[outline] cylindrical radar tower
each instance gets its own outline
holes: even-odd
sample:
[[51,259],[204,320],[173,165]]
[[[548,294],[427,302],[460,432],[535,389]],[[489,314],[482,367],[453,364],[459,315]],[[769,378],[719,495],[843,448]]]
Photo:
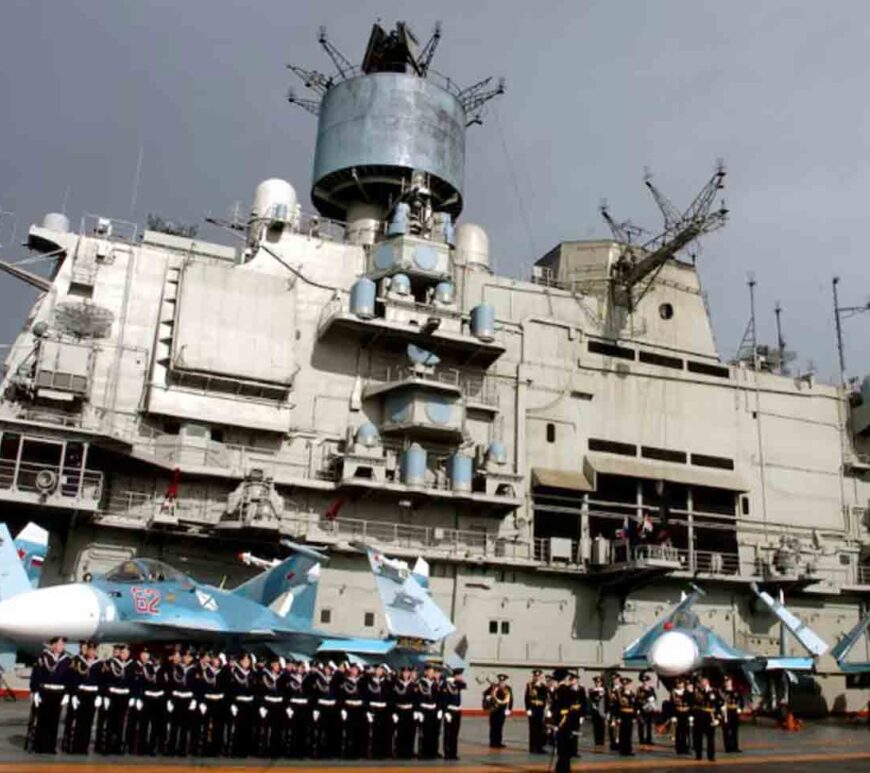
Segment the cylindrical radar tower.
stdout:
[[323,215],[343,220],[349,207],[360,202],[378,202],[385,210],[409,187],[412,171],[427,174],[433,209],[457,215],[461,212],[465,151],[466,111],[457,96],[434,82],[415,73],[373,72],[359,75],[333,85],[321,99],[313,175],[312,202]]
[[335,65],[336,74],[330,75],[289,65],[316,98],[299,98],[291,91],[288,100],[319,116],[311,196],[314,205],[323,216],[368,223],[378,210],[383,220],[398,202],[415,191],[424,197],[433,212],[443,212],[456,217],[462,211],[466,126],[479,122],[484,103],[505,90],[501,80],[495,85],[489,77],[464,89],[429,69],[440,35],[440,27],[422,47],[406,24],[400,21],[389,33],[375,23],[361,65],[352,64],[321,32],[319,41]]

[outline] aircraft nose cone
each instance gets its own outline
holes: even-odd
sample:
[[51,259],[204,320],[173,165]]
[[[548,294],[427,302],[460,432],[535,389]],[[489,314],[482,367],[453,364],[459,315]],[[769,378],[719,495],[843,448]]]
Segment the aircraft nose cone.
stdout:
[[62,636],[72,639],[84,639],[94,635],[98,627],[100,618],[100,605],[98,595],[90,586],[76,583],[30,591],[0,602],[0,637],[14,640],[33,641],[43,641],[54,636]]
[[653,644],[650,649],[648,658],[654,670],[661,676],[672,677],[685,674],[693,670],[699,664],[700,656],[697,644],[692,637],[682,631],[669,631],[662,634]]

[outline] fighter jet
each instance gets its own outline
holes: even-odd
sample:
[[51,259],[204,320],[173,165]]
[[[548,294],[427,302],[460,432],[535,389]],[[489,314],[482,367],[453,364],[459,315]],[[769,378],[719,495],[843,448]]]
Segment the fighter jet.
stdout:
[[[30,590],[38,584],[47,545],[47,533],[34,524],[28,524],[14,541],[6,524],[0,523],[0,606],[6,600]],[[0,672],[9,670],[14,666],[16,649],[13,642],[0,639]]]
[[293,555],[281,561],[268,562],[243,553],[242,560],[266,570],[230,591],[201,583],[160,560],[133,557],[88,582],[78,582],[23,592],[0,601],[0,638],[26,643],[61,635],[73,640],[218,642],[228,646],[266,646],[279,653],[307,658],[328,653],[354,654],[363,658],[403,662],[418,652],[452,632],[454,628],[414,578],[395,579],[386,589],[413,595],[413,588],[406,588],[409,580],[426,598],[409,613],[406,627],[390,628],[391,636],[387,639],[335,637],[315,629],[312,625],[320,567],[328,558],[314,549],[284,541]]
[[823,655],[827,650],[826,643],[779,602],[753,584],[752,588],[758,597],[780,620],[785,629],[792,633],[809,653],[808,657],[770,656],[757,655],[730,645],[709,628],[702,625],[691,608],[705,592],[696,586],[692,586],[692,593],[682,599],[671,612],[624,650],[623,659],[628,667],[653,668],[660,676],[673,677],[686,674],[705,666],[716,665],[723,668],[736,667],[747,673],[763,671],[813,671],[816,657]]

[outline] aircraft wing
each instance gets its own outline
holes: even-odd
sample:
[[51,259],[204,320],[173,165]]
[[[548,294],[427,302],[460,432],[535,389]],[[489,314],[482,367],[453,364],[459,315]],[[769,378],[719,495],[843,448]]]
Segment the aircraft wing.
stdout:
[[393,637],[434,641],[439,641],[455,631],[455,626],[433,600],[429,592],[410,571],[406,563],[389,558],[374,549],[368,548],[366,550],[385,614],[388,629]]
[[828,649],[828,645],[811,629],[791,612],[782,604],[767,593],[760,590],[756,584],[752,583],[751,587],[758,597],[773,613],[812,656],[823,656]]
[[385,655],[393,651],[396,647],[396,641],[360,638],[341,639],[324,639],[317,648],[317,653],[342,653],[364,655]]
[[835,646],[831,652],[841,670],[846,673],[863,673],[870,672],[870,662],[847,662],[846,657],[856,643],[870,626],[870,613],[867,613]]

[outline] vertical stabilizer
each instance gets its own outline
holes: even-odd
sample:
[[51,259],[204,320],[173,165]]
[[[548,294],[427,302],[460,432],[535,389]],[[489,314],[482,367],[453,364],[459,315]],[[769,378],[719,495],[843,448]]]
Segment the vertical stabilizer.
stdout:
[[15,547],[28,579],[32,588],[38,587],[48,546],[48,531],[34,523],[30,522],[20,531],[14,541]]

